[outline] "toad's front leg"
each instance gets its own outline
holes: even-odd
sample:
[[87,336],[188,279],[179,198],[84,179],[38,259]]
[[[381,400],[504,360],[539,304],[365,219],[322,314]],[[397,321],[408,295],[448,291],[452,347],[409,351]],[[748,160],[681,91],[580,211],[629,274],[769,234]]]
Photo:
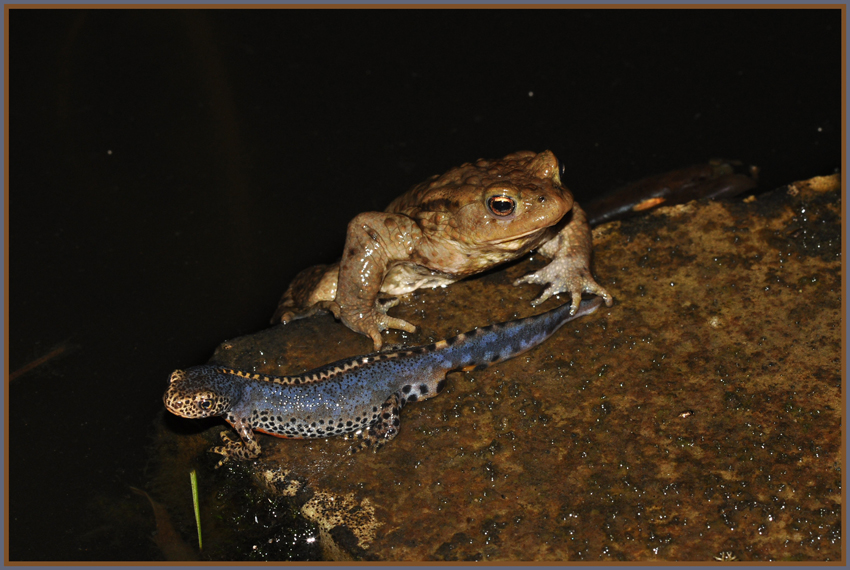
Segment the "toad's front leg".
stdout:
[[571,292],[572,312],[576,311],[580,303],[582,293],[590,293],[603,297],[607,306],[611,306],[613,301],[611,295],[592,278],[589,265],[592,248],[592,238],[586,215],[577,203],[574,203],[570,220],[556,236],[538,249],[540,253],[553,259],[548,265],[515,281],[514,285],[529,283],[548,285],[542,294],[532,302],[532,306],[537,306],[553,295],[565,292]]
[[357,215],[348,225],[345,248],[340,264],[338,284],[335,301],[327,303],[327,307],[349,328],[372,338],[376,352],[382,345],[381,330],[396,329],[414,332],[415,326],[401,319],[391,317],[385,312],[388,307],[377,304],[377,298],[387,272],[394,263],[410,259],[422,237],[421,230],[415,222],[407,216],[377,212],[368,212]]

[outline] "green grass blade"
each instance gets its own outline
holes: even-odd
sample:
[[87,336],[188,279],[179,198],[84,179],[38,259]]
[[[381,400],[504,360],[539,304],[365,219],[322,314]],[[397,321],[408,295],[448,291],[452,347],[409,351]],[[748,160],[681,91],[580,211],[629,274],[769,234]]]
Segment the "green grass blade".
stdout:
[[190,471],[190,477],[194,509],[195,516],[198,532],[198,536],[199,550],[202,550],[202,540],[201,525],[198,492],[197,476],[195,468]]

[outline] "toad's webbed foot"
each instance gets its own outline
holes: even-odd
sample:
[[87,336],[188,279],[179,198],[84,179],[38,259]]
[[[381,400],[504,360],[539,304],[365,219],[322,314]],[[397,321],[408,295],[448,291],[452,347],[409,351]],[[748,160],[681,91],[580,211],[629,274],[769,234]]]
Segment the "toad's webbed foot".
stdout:
[[526,283],[547,285],[542,294],[530,303],[534,306],[538,306],[553,295],[570,291],[571,297],[572,313],[576,311],[581,301],[582,292],[602,296],[607,306],[611,306],[613,302],[612,296],[594,280],[587,268],[567,258],[556,258],[545,267],[535,272],[530,273],[514,281],[515,286]]
[[387,301],[376,301],[373,307],[369,309],[341,307],[335,302],[328,302],[326,306],[340,321],[352,330],[370,337],[373,341],[375,351],[380,351],[384,341],[381,336],[381,331],[393,329],[405,331],[411,333],[416,332],[416,326],[404,320],[387,315],[386,311],[398,304],[398,299],[391,299]]

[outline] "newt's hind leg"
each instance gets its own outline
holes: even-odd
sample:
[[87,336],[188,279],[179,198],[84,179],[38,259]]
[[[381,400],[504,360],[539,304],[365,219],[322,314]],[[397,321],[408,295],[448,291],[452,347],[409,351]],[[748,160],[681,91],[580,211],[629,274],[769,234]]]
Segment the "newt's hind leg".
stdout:
[[404,402],[397,394],[393,394],[382,404],[379,418],[375,423],[355,434],[351,439],[360,440],[350,447],[348,451],[351,454],[370,448],[376,451],[386,443],[394,438],[398,432],[400,420],[400,412]]

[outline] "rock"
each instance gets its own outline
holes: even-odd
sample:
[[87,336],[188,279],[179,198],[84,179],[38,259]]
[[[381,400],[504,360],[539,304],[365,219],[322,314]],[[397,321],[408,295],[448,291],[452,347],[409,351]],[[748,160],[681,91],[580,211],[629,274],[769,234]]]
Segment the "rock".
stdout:
[[[841,560],[841,214],[839,177],[835,175],[802,182],[741,202],[693,202],[594,229],[594,273],[615,298],[615,305],[567,325],[540,348],[483,371],[450,374],[447,389],[436,398],[404,407],[399,436],[378,452],[347,456],[345,440],[286,440],[258,435],[264,454],[252,464],[258,483],[294,496],[303,514],[318,525],[326,558],[376,560],[525,561],[714,560]],[[425,344],[480,326],[539,313],[569,300],[565,295],[534,310],[529,303],[539,292],[539,286],[512,287],[512,281],[544,263],[535,258],[441,289],[415,292],[390,312],[421,326],[415,334],[388,332],[386,343]],[[344,357],[371,352],[371,342],[324,315],[279,326],[223,344],[212,358],[218,364],[272,374],[294,374]],[[216,446],[223,423],[203,433]]]

